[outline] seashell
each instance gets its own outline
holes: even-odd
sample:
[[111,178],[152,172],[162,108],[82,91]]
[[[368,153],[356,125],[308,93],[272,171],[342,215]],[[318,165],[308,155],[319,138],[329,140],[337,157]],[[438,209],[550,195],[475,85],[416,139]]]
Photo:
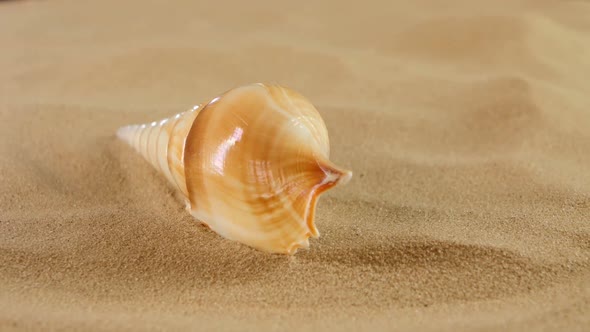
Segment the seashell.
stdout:
[[329,161],[329,143],[327,130],[319,113],[308,100],[293,90],[275,85],[254,84],[232,89],[207,103],[159,122],[121,127],[116,135],[129,144],[186,197],[187,209],[194,217],[225,238],[236,241],[267,252],[294,254],[300,247],[309,247],[309,237],[319,237],[314,221],[315,206],[320,195],[334,186],[348,182],[353,172],[339,168]]

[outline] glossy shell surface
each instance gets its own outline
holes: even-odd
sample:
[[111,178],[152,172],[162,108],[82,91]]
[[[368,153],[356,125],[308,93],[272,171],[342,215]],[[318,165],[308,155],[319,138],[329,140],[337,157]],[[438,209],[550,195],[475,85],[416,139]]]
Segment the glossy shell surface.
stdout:
[[320,194],[338,184],[347,182],[353,173],[336,167],[329,160],[329,143],[327,130],[319,113],[307,99],[292,90],[275,85],[254,84],[233,89],[203,105],[165,120],[145,125],[128,126],[120,129],[117,135],[137,150],[185,196],[190,213],[223,237],[269,252],[293,254],[299,247],[309,247],[308,238],[320,235],[314,223],[315,205]]

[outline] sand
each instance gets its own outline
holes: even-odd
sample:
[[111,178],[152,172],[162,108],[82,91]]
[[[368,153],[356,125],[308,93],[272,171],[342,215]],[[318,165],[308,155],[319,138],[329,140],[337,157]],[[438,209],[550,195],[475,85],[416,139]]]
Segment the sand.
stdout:
[[[590,329],[590,3],[582,1],[370,1],[266,2],[178,1],[1,1],[0,9],[0,330],[185,330],[189,329],[258,330],[369,330],[586,330]],[[350,184],[326,193],[319,202],[316,222],[322,236],[294,256],[270,255],[224,239],[192,220],[164,178],[114,136],[118,126],[151,121],[183,111],[230,88],[252,82],[277,82],[303,93],[318,107],[329,129],[334,162],[355,172]]]

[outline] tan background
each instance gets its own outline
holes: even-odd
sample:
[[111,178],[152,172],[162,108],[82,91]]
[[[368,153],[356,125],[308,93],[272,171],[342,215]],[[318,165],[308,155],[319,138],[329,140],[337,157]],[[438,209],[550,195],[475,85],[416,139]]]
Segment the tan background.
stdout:
[[[215,1],[55,1],[0,1],[0,329],[5,330],[68,328],[88,330],[219,328],[299,329],[304,328],[421,328],[425,330],[566,329],[582,330],[590,324],[590,3],[583,1],[366,1],[351,2]],[[316,221],[323,236],[294,257],[268,255],[220,238],[192,220],[161,176],[113,136],[119,125],[150,121],[175,114],[235,86],[256,81],[282,83],[309,97],[323,115],[331,135],[333,161],[356,172],[350,184],[327,193],[320,201]]]

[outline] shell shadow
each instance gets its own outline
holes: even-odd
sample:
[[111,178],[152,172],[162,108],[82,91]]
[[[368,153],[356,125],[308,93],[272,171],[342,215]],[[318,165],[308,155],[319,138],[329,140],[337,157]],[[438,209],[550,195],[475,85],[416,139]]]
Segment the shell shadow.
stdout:
[[[422,238],[404,240],[388,238],[373,244],[360,238],[359,242],[367,245],[350,248],[328,248],[303,254],[298,258],[305,262],[329,264],[341,272],[339,278],[358,281],[344,282],[345,288],[351,289],[353,293],[363,293],[375,303],[386,301],[409,305],[427,305],[444,302],[482,300],[499,298],[546,287],[562,273],[570,273],[575,266],[566,267],[541,263],[512,251],[490,246],[465,244]],[[362,281],[362,291],[353,290],[358,286],[359,277]]]

